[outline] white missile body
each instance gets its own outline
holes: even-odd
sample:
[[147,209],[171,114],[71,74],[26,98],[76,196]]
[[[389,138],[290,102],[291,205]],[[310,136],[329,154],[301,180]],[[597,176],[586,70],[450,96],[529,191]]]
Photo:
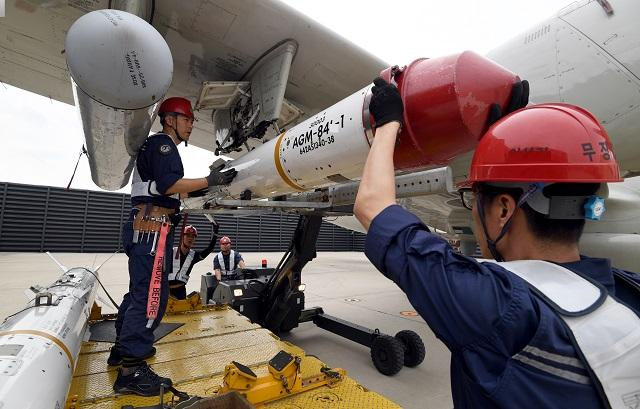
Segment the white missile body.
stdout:
[[[514,83],[518,77],[498,65],[471,52],[464,53],[432,59],[418,59],[403,68],[391,67],[380,74],[384,79],[396,82],[404,106],[403,125],[394,154],[394,164],[397,171],[415,171],[444,166],[457,156],[474,148],[486,129],[490,105],[506,106]],[[373,119],[369,111],[372,85],[369,85],[243,156],[226,164],[238,170],[238,174],[229,186],[210,193],[211,198],[229,196],[234,198],[247,197],[243,193],[249,189],[252,198],[266,198],[309,190],[360,179],[373,138]],[[187,200],[184,205],[192,207]]]
[[238,159],[228,163],[227,167],[234,167],[239,172],[231,185],[221,189],[222,193],[232,197],[238,197],[245,189],[250,189],[253,197],[271,197],[283,194],[305,191],[312,188],[346,181],[360,177],[371,143],[367,132],[369,116],[365,103],[370,97],[371,84],[327,109],[311,117],[263,145]]
[[71,268],[45,290],[40,292],[22,311],[6,319],[0,326],[0,408],[41,409],[60,408],[64,407],[78,355],[87,330],[88,320],[96,293],[97,274],[83,268]]

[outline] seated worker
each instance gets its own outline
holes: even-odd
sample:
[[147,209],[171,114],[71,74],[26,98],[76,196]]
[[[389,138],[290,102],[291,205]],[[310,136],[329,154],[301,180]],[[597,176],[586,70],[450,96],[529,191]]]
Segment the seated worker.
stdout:
[[170,296],[179,299],[186,299],[186,285],[189,279],[192,268],[197,263],[205,259],[212,251],[215,245],[220,225],[213,223],[213,233],[209,245],[201,251],[194,251],[192,247],[198,235],[197,229],[191,225],[187,225],[183,232],[183,237],[179,247],[174,247],[173,252],[174,252],[172,272],[169,275]]
[[241,254],[231,249],[231,239],[224,235],[220,240],[220,245],[221,251],[214,258],[213,265],[216,278],[219,282],[224,274],[225,278],[232,273],[236,268],[245,268],[246,266]]

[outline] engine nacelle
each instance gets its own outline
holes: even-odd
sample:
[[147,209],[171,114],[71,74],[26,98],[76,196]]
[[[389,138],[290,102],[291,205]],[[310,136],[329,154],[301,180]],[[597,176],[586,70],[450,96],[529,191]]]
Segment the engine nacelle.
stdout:
[[118,10],[98,10],[82,16],[70,27],[65,40],[66,58],[72,81],[75,102],[82,119],[92,178],[96,185],[107,190],[117,190],[127,184],[134,165],[136,152],[148,135],[156,115],[157,110],[171,83],[173,71],[173,59],[166,41],[152,26],[137,16]]

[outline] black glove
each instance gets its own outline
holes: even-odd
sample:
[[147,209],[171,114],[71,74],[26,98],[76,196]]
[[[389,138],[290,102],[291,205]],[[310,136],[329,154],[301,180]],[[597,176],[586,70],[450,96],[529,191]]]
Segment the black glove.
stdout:
[[208,192],[208,188],[205,188],[203,189],[190,192],[187,193],[187,197],[200,197],[205,196]]
[[403,116],[403,103],[399,92],[396,86],[388,83],[383,79],[379,77],[373,80],[374,85],[371,90],[372,96],[369,106],[370,113],[375,117],[375,126],[379,127],[389,122],[396,121],[402,124]]
[[529,84],[527,80],[519,81],[513,84],[509,102],[504,112],[503,113],[500,104],[495,103],[490,105],[489,116],[487,122],[487,126],[489,127],[501,118],[519,109],[523,108],[528,104],[529,94]]
[[214,233],[216,235],[218,234],[220,227],[218,223],[212,223],[213,234]]
[[228,185],[233,179],[237,175],[237,171],[232,168],[225,171],[220,171],[224,166],[224,164],[216,168],[212,169],[210,173],[206,178],[209,186],[220,185]]

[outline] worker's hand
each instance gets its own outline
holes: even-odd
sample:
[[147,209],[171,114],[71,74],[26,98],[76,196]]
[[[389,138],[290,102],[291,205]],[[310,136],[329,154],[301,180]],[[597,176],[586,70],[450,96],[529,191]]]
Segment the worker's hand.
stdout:
[[223,164],[211,170],[210,174],[206,178],[209,186],[222,185],[228,185],[233,179],[237,175],[237,171],[232,168],[225,171],[220,170],[225,166]]
[[487,122],[488,127],[492,125],[501,118],[519,109],[523,108],[528,104],[529,94],[529,84],[527,80],[521,80],[523,81],[518,81],[513,84],[510,99],[503,113],[500,104],[495,103],[490,106],[489,115]]
[[213,224],[212,222],[212,225],[213,233],[217,235],[219,231],[220,227],[219,224],[214,222]]
[[394,121],[398,122],[402,125],[403,115],[403,103],[399,92],[396,86],[388,83],[383,79],[379,77],[373,80],[374,85],[371,90],[372,92],[372,97],[369,105],[369,109],[375,120],[375,126],[379,127],[387,123]]

